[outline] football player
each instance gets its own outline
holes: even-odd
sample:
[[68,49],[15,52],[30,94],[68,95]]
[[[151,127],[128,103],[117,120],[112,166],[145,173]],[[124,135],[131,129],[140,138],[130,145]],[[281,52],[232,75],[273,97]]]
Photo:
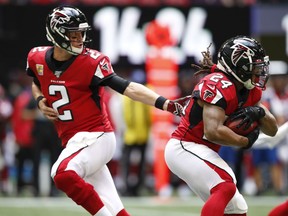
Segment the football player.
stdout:
[[103,98],[104,87],[107,86],[118,92],[143,103],[180,115],[184,98],[177,101],[170,101],[142,85],[119,77],[113,70],[109,58],[100,52],[86,47],[86,43],[90,41],[88,33],[91,28],[84,14],[77,8],[70,6],[61,6],[52,10],[48,15],[46,21],[46,34],[48,39],[55,46],[41,46],[32,48],[28,55],[27,64],[27,74],[34,78],[32,85],[33,96],[37,101],[39,108],[47,118],[54,122],[59,136],[61,138],[64,149],[52,167],[51,174],[57,188],[61,190],[76,203],[88,211],[91,215],[104,216],[128,216],[129,214],[125,209],[118,195],[110,173],[106,165],[113,156],[116,144],[114,132],[108,119]]
[[257,128],[246,136],[242,136],[235,133],[230,129],[224,125],[226,117],[233,114],[237,118],[243,119],[242,123],[248,126],[255,121],[259,121],[260,129],[266,134],[273,137],[277,132],[277,125],[274,116],[260,103],[260,99],[268,78],[269,64],[269,59],[260,43],[251,37],[243,36],[237,36],[227,40],[221,47],[218,53],[218,63],[214,64],[208,48],[207,52],[203,52],[203,60],[200,66],[193,65],[199,69],[195,75],[198,76],[202,74],[203,76],[195,87],[192,93],[192,97],[184,107],[183,116],[177,128],[172,134],[171,138],[166,145],[165,154],[165,159],[170,170],[186,182],[193,192],[199,196],[205,203],[201,212],[201,216],[221,216],[225,215],[234,216],[246,216],[248,209],[246,202],[236,187],[236,180],[235,175],[227,163],[219,156],[218,152],[221,146],[230,146],[247,149],[251,147],[258,137],[259,133],[259,128]]

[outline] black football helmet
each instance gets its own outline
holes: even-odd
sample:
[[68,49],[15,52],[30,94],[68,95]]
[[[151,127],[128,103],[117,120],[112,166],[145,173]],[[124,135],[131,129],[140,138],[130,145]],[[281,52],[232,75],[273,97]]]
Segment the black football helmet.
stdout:
[[65,50],[74,55],[80,54],[83,50],[83,48],[80,49],[75,47],[71,46],[70,41],[68,35],[69,32],[77,31],[81,31],[83,35],[83,43],[84,45],[92,40],[87,39],[87,32],[91,30],[91,28],[87,21],[86,16],[77,8],[70,6],[61,6],[52,10],[48,15],[46,21],[46,33],[47,39],[57,46]]
[[253,38],[245,36],[237,36],[225,41],[219,50],[218,55],[218,62],[217,66],[222,70],[227,73],[231,74],[248,89],[252,89],[256,86],[264,89],[267,81],[269,77],[269,59],[260,43]]

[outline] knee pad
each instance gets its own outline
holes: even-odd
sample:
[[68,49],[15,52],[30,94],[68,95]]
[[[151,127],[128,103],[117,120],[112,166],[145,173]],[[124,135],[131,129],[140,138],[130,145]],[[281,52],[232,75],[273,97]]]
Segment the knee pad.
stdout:
[[246,202],[244,198],[239,192],[238,189],[235,194],[228,204],[225,210],[225,214],[243,214],[247,213],[248,209],[247,203]]

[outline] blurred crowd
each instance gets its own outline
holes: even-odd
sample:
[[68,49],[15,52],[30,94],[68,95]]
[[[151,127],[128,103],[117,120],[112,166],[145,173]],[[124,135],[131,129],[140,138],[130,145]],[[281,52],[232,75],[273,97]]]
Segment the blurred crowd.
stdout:
[[[40,192],[41,172],[43,161],[49,162],[49,169],[56,160],[61,150],[61,145],[53,125],[50,121],[46,120],[38,110],[36,103],[31,92],[31,79],[25,74],[25,70],[21,69],[14,69],[10,74],[10,79],[9,88],[5,89],[0,85],[0,131],[1,135],[0,144],[0,184],[1,192],[5,195],[20,195],[28,192],[35,196],[40,196]],[[52,181],[50,181],[50,176],[47,172],[44,181],[49,184],[47,195],[54,196],[57,192]]]
[[[31,81],[22,68],[11,72],[9,88],[5,89],[0,85],[0,189],[0,195],[15,196],[56,196],[61,195],[54,185],[50,177],[50,168],[60,153],[61,149],[60,141],[57,137],[55,129],[51,122],[45,119],[39,111],[32,96],[30,87]],[[113,158],[108,165],[120,194],[124,196],[131,196],[154,195],[158,193],[155,189],[154,162],[153,150],[154,144],[151,138],[151,112],[150,108],[140,103],[131,100],[117,93],[107,90],[106,95],[106,101],[109,115],[114,126],[117,138],[117,150]],[[288,137],[272,148],[242,150],[226,147],[221,148],[220,154],[231,166],[235,171],[239,188],[244,194],[253,195],[287,195],[288,187]],[[270,67],[271,75],[268,86],[263,95],[263,101],[276,117],[279,125],[288,120],[288,110],[283,108],[288,106],[288,67],[286,63],[281,61],[272,61]],[[170,173],[170,185],[166,191],[162,191],[162,196],[172,196],[175,192],[180,196],[191,196],[191,191],[177,177]],[[185,96],[191,94],[193,83],[193,70],[181,70],[178,83],[181,95]],[[125,69],[118,71],[128,79],[145,84],[146,80],[146,73],[141,69]]]
[[[15,196],[57,196],[61,195],[54,185],[50,176],[50,170],[52,165],[56,160],[62,149],[60,140],[58,138],[53,124],[45,118],[38,109],[31,92],[31,80],[26,74],[24,68],[16,68],[9,72],[9,84],[0,82],[0,195]],[[120,194],[124,196],[138,196],[156,194],[163,196],[172,196],[175,191],[180,196],[190,196],[192,192],[183,182],[171,173],[169,173],[170,181],[167,187],[159,191],[155,189],[155,142],[151,136],[152,125],[151,118],[151,109],[145,105],[131,100],[107,89],[105,98],[110,119],[115,130],[117,145],[116,153],[108,165]],[[288,193],[288,137],[272,148],[267,148],[244,150],[227,147],[222,147],[220,154],[232,167],[236,175],[238,187],[243,194],[254,195],[261,195],[270,194],[282,196]],[[288,0],[137,0],[39,0],[0,0],[0,4],[7,4],[22,5],[26,4],[43,5],[53,4],[96,5],[102,6],[107,4],[122,5],[157,6],[164,5],[183,6],[202,5],[245,6],[260,3],[284,3]],[[271,75],[267,89],[263,94],[263,102],[276,117],[279,125],[288,121],[288,110],[283,108],[288,106],[288,68],[287,63],[280,61],[272,61],[270,67]],[[179,97],[191,94],[194,84],[192,69],[182,69],[178,74]],[[147,81],[146,73],[141,69],[123,68],[119,70],[115,68],[117,73],[128,79],[145,85]],[[178,123],[176,118],[175,127]]]
[[100,6],[111,5],[126,6],[130,5],[147,6],[161,6],[165,5],[174,6],[184,6],[182,7],[197,5],[221,5],[226,7],[239,6],[247,6],[257,4],[270,4],[287,3],[287,0],[0,0],[0,4],[7,4],[20,5],[29,4],[38,5],[61,4],[84,5],[91,5]]

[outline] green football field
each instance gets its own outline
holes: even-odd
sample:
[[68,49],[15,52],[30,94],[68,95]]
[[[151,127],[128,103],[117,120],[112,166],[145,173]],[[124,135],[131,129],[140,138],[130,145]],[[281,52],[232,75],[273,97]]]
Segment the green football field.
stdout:
[[[70,199],[65,197],[57,198],[8,198],[2,197],[0,200],[0,215],[3,216],[73,216],[89,216],[89,214],[80,207],[73,203]],[[203,204],[201,200],[194,196],[185,199],[181,199],[176,197],[161,199],[157,197],[126,198],[122,198],[125,206],[132,216],[199,216],[201,207]],[[249,205],[249,216],[266,216],[271,208],[285,200],[285,197],[271,197],[266,196],[264,197],[245,197]]]

